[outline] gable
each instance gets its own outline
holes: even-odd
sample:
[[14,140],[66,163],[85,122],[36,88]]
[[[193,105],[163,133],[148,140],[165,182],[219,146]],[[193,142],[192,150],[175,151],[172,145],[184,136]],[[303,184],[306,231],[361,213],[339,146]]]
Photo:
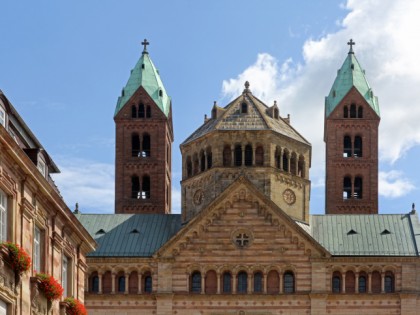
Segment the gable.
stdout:
[[[203,210],[167,243],[157,251],[156,256],[167,258],[188,257],[188,260],[198,260],[204,257],[217,261],[225,261],[229,255],[231,260],[248,258],[257,263],[282,260],[286,261],[307,260],[311,257],[324,257],[329,255],[327,251],[318,244],[299,226],[270,200],[262,194],[245,178],[241,178],[236,181],[205,209]],[[258,257],[254,257],[257,251],[262,255]],[[246,240],[246,244],[238,244]]]

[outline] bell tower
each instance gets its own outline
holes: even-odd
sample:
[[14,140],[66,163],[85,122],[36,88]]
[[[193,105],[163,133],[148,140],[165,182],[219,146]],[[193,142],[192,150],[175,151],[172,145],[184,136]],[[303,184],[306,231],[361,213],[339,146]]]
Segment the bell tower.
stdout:
[[171,213],[171,160],[173,136],[171,101],[162,82],[158,71],[150,58],[147,48],[149,42],[145,39],[142,43],[144,48],[141,56],[131,73],[127,83],[118,99],[114,117],[116,128],[115,188],[115,213]]
[[353,50],[354,43],[351,39],[348,43],[350,47],[348,55],[338,73],[330,92],[325,101],[324,140],[326,144],[326,214],[378,214],[378,131],[380,116],[378,100],[367,82],[364,71],[357,60]]

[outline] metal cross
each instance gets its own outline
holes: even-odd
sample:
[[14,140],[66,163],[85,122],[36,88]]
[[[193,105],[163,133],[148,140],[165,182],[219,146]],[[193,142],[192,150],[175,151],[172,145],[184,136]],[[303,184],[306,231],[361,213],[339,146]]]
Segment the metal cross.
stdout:
[[236,243],[237,243],[239,247],[243,247],[247,245],[248,245],[249,241],[249,237],[244,233],[241,233],[236,236]]
[[145,40],[141,43],[144,47],[144,50],[142,51],[147,52],[147,45],[151,44],[146,40],[148,39],[143,39]]
[[353,45],[357,44],[351,39],[350,40],[347,44],[350,46],[350,50],[349,53],[354,53],[353,50]]

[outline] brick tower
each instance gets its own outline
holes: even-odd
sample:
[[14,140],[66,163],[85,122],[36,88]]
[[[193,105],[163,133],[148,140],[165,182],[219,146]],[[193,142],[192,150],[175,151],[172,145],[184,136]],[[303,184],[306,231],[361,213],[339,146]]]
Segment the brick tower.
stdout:
[[144,49],[140,58],[132,71],[127,83],[118,99],[114,119],[116,126],[115,191],[115,213],[170,213],[171,205],[171,158],[173,135],[171,104],[171,99],[167,94],[158,72],[151,60],[147,49],[148,41],[143,40]]
[[330,92],[325,101],[325,113],[324,140],[326,144],[326,214],[378,214],[378,129],[380,118],[378,101],[366,79],[365,72],[361,67],[353,51],[354,42],[349,40],[350,49],[347,57],[338,73]]

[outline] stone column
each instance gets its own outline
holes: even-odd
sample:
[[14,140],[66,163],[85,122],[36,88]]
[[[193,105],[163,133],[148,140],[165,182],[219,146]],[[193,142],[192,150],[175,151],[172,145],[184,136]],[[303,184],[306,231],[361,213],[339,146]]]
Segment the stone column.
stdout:
[[370,271],[368,274],[368,293],[372,293],[372,274]]
[[138,272],[138,294],[141,294],[142,292],[142,273]]
[[201,277],[201,294],[204,294],[205,292],[205,275],[202,274]]
[[385,293],[385,272],[381,272],[381,293]]
[[283,275],[281,274],[279,274],[279,292],[280,294],[284,293],[283,290]]
[[242,160],[242,164],[240,165],[244,166],[245,164],[245,147],[241,145],[241,149],[242,155],[241,153]]
[[230,166],[234,166],[235,164],[235,157],[234,159],[235,155],[234,154],[235,150],[235,146],[233,144],[231,147],[231,161]]
[[220,294],[221,290],[221,276],[223,275],[217,274],[217,294]]
[[355,275],[355,293],[359,293],[359,272],[356,272]]
[[247,293],[250,294],[252,293],[252,278],[254,278],[250,275],[248,275],[247,282]]
[[346,274],[345,272],[343,275],[342,273],[342,293],[346,293],[346,289],[345,291],[346,286],[345,282]]
[[129,273],[125,273],[125,289],[124,293],[127,294],[129,293]]
[[236,285],[237,287],[237,274],[232,274],[232,293],[235,294],[236,294],[237,290]]
[[115,294],[115,279],[117,275],[114,273],[111,274],[112,283],[111,294]]
[[263,275],[263,293],[266,294],[267,294],[267,275],[265,272]]
[[98,272],[98,294],[102,294],[102,278],[103,274]]
[[256,153],[256,147],[254,146],[252,146],[252,166],[255,166],[256,164],[256,159],[255,161]]

